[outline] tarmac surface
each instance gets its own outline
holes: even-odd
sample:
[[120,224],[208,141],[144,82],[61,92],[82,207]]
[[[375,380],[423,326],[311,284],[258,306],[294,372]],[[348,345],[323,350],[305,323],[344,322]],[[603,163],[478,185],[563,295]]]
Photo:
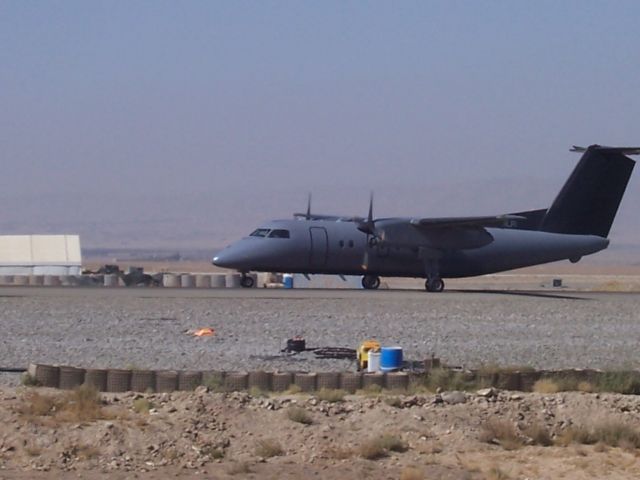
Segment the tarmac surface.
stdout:
[[[402,345],[407,360],[420,361],[434,354],[448,364],[472,367],[492,364],[546,368],[637,368],[640,364],[638,344],[640,337],[640,293],[598,293],[561,291],[451,290],[436,294],[415,290],[337,290],[225,289],[217,290],[142,288],[66,288],[0,287],[0,367],[25,367],[30,363],[62,364],[84,367],[145,368],[154,369],[271,370],[312,371],[354,369],[353,361],[316,358],[312,351],[292,356],[281,353],[287,339],[299,334],[306,338],[308,347],[355,347],[365,339],[376,338],[384,345]],[[198,339],[187,332],[210,326],[216,334]],[[0,374],[0,384],[11,385],[19,381],[16,374]]]

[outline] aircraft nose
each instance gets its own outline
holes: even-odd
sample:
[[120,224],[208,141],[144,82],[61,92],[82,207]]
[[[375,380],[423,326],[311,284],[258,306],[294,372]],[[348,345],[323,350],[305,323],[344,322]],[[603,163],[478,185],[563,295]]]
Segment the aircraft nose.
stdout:
[[242,248],[237,245],[232,245],[218,253],[213,257],[212,262],[215,266],[232,269],[239,269],[247,268],[247,263],[250,259],[249,253],[246,248]]

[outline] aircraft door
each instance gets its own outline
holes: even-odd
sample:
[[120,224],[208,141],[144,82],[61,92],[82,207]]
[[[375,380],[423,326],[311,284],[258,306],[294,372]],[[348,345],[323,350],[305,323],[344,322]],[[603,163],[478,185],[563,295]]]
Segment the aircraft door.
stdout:
[[327,262],[328,252],[328,237],[326,229],[322,227],[310,227],[310,268],[321,268],[325,266]]

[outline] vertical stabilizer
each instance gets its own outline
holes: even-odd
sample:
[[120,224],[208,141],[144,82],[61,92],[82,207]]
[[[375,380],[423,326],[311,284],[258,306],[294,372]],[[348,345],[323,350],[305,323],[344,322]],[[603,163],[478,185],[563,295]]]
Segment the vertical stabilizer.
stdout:
[[593,145],[585,149],[574,146],[573,151],[584,152],[579,162],[542,220],[540,230],[557,233],[592,235],[607,237],[636,162],[625,155],[640,154],[640,148],[618,148]]

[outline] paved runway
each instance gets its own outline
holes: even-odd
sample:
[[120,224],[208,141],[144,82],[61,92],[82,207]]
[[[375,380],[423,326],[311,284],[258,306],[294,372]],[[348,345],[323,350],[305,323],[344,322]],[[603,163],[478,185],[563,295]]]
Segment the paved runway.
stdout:
[[[387,290],[383,291],[337,290],[223,289],[217,290],[142,288],[133,289],[0,287],[0,319],[3,334],[0,340],[0,367],[26,366],[30,362],[70,364],[76,366],[243,370],[251,369],[312,370],[335,370],[352,368],[352,364],[343,360],[318,360],[310,353],[293,356],[280,355],[286,339],[298,335],[305,336],[308,346],[356,347],[362,340],[373,337],[385,345],[401,345],[408,360],[420,360],[434,354],[450,364],[473,366],[488,364],[532,366],[540,368],[591,367],[637,367],[640,361],[637,347],[640,339],[640,293],[581,293],[562,291],[450,291],[434,294],[413,290]],[[217,334],[208,338],[195,338],[184,333],[200,327],[213,327]]]

